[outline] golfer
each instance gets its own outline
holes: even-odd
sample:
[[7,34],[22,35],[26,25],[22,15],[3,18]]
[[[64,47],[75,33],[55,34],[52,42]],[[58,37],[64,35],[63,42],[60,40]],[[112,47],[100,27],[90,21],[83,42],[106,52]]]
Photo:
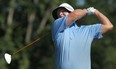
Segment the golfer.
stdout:
[[[103,34],[111,30],[112,30],[113,26],[107,17],[104,15],[99,11],[93,7],[90,7],[86,9],[78,9],[74,10],[72,6],[67,3],[63,3],[60,5],[55,9],[54,9],[52,13],[53,17],[55,20],[52,26],[52,38],[55,45],[56,53],[55,52],[56,60],[56,69],[91,69],[91,58],[90,54],[91,50],[91,44],[94,39],[98,39],[102,38],[102,34]],[[90,25],[84,25],[78,26],[78,20],[87,15],[95,15],[101,22],[102,23],[98,23]],[[77,25],[76,23],[77,20]]]

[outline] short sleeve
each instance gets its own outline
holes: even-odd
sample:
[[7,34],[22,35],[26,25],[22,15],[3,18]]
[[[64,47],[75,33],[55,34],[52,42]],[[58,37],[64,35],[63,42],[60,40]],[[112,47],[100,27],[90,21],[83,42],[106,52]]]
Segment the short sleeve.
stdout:
[[102,24],[93,24],[95,25],[91,25],[90,31],[91,29],[91,34],[95,39],[99,39],[103,37],[101,32],[100,32]]
[[59,33],[64,31],[65,28],[66,30],[66,22],[67,16],[64,16],[64,17],[56,19],[53,24],[52,27],[52,36],[55,36]]

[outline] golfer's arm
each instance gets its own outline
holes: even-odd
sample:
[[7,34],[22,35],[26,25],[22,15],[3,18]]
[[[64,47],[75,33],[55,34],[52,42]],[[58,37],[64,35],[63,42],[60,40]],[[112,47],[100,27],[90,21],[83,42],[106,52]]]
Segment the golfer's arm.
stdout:
[[113,26],[109,19],[107,17],[97,10],[96,9],[95,14],[99,20],[100,20],[102,24],[101,33],[104,33],[110,30],[112,30]]
[[81,10],[83,9],[78,9],[74,11],[69,14],[67,20],[66,19],[66,24],[67,26],[71,24],[72,22],[76,21],[86,15],[87,11],[86,9]]

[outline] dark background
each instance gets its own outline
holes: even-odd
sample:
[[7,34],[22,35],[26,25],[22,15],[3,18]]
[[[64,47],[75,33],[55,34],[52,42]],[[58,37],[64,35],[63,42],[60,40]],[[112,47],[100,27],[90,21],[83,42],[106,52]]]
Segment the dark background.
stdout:
[[[91,56],[92,62],[92,69],[116,69],[116,29],[115,25],[116,19],[116,0],[0,0],[0,69],[53,69],[54,67],[54,46],[51,37],[51,26],[54,19],[53,19],[51,14],[52,10],[58,6],[60,4],[64,2],[66,2],[70,4],[76,9],[82,8],[81,9],[90,7],[91,5],[100,11],[109,18],[114,26],[114,29],[105,34],[103,39],[94,41],[92,44]],[[27,48],[12,56],[12,60],[11,64],[8,65],[4,59],[4,53],[8,52],[9,53],[14,53],[19,49],[21,48],[40,37],[47,34],[49,34],[47,36],[43,38],[39,41]],[[80,22],[76,23],[80,25],[83,24],[94,24],[100,22],[95,16],[87,16],[83,18],[78,21]]]

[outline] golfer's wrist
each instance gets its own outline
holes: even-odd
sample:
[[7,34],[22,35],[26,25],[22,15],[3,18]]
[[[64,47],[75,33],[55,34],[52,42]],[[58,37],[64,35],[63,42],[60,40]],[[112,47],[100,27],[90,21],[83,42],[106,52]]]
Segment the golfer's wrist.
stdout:
[[94,13],[94,15],[98,16],[100,13],[97,9]]
[[87,14],[87,9],[83,9],[83,10],[85,13],[86,16]]

